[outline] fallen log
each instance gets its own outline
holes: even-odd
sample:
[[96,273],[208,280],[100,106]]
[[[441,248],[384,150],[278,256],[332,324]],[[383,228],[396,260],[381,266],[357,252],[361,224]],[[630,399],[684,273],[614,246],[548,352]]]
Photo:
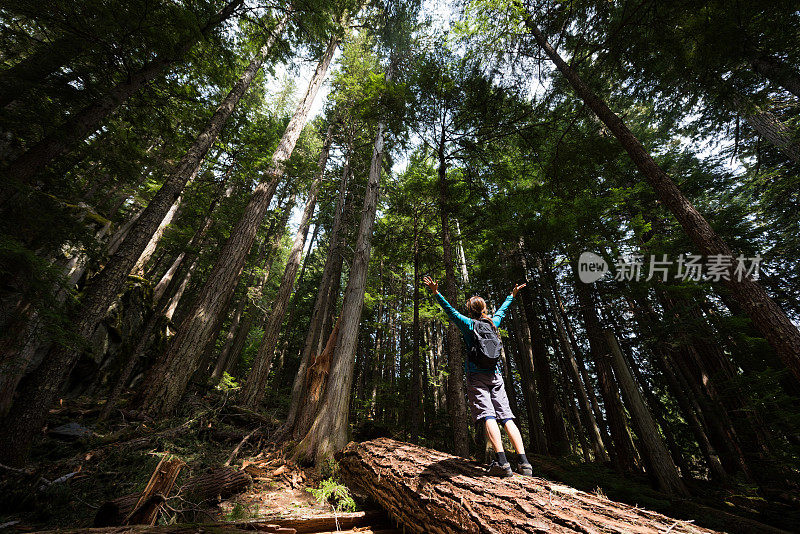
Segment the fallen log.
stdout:
[[275,534],[346,534],[350,533],[367,534],[401,534],[401,530],[389,527],[386,514],[382,511],[363,511],[349,513],[327,514],[316,516],[301,516],[261,519],[231,522],[221,522],[187,525],[150,526],[146,525],[126,526],[114,526],[102,528],[45,531],[50,533],[69,534],[86,533],[109,534],[185,534],[219,532],[230,533],[240,533],[265,532]]
[[[212,533],[251,534],[255,532],[263,532],[269,534],[301,534],[294,529],[262,524],[249,525],[246,529],[233,524],[212,523],[214,524],[171,525],[165,526],[148,526],[144,525],[128,526],[119,526],[100,528],[40,531],[39,534],[207,534]],[[346,530],[320,531],[313,531],[313,534],[403,534],[403,530],[395,529],[386,529],[376,530],[369,528],[357,528]]]
[[185,499],[198,504],[213,501],[218,501],[243,492],[249,487],[252,482],[251,476],[245,472],[229,467],[220,467],[203,474],[192,477],[180,488],[179,493]]
[[710,534],[714,531],[692,525],[690,521],[675,520],[657,513],[613,501],[539,478],[518,476],[502,479],[488,476],[483,468],[467,460],[437,451],[385,438],[361,443],[351,442],[337,457],[345,481],[365,491],[409,531],[449,534],[462,533],[626,533],[655,534],[659,533]]

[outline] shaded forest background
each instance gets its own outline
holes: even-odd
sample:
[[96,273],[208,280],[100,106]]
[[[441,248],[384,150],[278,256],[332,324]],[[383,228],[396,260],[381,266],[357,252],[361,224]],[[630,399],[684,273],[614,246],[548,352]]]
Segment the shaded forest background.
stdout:
[[[48,415],[55,406],[79,400],[96,406],[84,423],[103,434],[132,418],[155,425],[196,416],[201,402],[229,404],[279,422],[272,440],[291,442],[294,456],[323,469],[349,439],[386,435],[464,456],[483,454],[483,441],[467,417],[460,335],[421,287],[424,274],[440,280],[443,294],[458,308],[474,293],[498,307],[515,283],[527,282],[502,326],[504,383],[532,455],[558,463],[641,481],[674,498],[718,494],[758,517],[759,503],[775,503],[774,518],[797,508],[800,455],[800,181],[800,15],[795,2],[474,0],[456,5],[304,0],[271,3],[258,0],[28,2],[14,0],[0,7],[0,173],[0,426],[0,464],[20,467],[47,457]],[[579,282],[575,263],[583,250],[599,253],[612,266],[623,255],[662,259],[689,254],[761,257],[759,280],[680,279],[674,264],[666,277]],[[316,116],[309,112],[323,82],[327,96]],[[301,67],[311,80],[295,81]]]

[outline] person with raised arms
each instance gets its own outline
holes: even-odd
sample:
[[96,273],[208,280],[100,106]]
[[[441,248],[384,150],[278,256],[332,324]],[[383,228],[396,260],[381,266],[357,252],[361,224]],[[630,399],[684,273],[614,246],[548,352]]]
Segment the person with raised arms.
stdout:
[[513,476],[513,472],[504,450],[498,421],[503,425],[517,454],[516,471],[523,475],[532,476],[532,467],[526,457],[521,433],[514,421],[515,417],[510,408],[499,363],[502,346],[498,329],[507,310],[519,290],[525,287],[525,283],[516,285],[500,307],[491,317],[487,313],[487,306],[485,300],[477,295],[469,299],[466,306],[469,317],[461,314],[438,292],[438,283],[426,275],[422,281],[434,295],[436,300],[451,320],[460,330],[467,348],[468,357],[465,362],[467,389],[471,412],[474,420],[478,425],[482,421],[485,426],[487,436],[496,453],[496,458],[489,466],[489,475],[507,477]]

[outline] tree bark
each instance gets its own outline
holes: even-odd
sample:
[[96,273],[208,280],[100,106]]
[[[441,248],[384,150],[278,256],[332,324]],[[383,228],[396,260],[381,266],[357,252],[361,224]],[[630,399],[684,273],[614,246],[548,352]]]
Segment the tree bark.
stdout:
[[[153,290],[153,296],[154,308],[143,328],[138,335],[138,339],[127,359],[98,419],[103,420],[110,414],[123,390],[127,386],[135,366],[149,344],[153,331],[158,323],[165,317],[169,321],[174,313],[183,294],[195,271],[200,254],[191,251],[195,249],[202,249],[207,235],[211,228],[214,220],[212,216],[218,202],[222,199],[231,197],[233,191],[232,187],[225,187],[234,167],[231,166],[220,184],[218,192],[214,197],[208,210],[206,218],[203,224],[192,237],[186,247],[188,250],[181,251],[165,274]],[[171,299],[166,300],[167,290],[179,269],[185,262],[188,256],[192,261]]]
[[456,243],[457,247],[460,271],[463,285],[468,287],[469,283],[469,277],[463,243],[461,236],[460,226],[458,220],[454,218],[456,234]]
[[[101,271],[88,284],[76,317],[76,331],[82,338],[88,339],[120,293],[133,266],[172,204],[182,191],[185,184],[197,174],[202,161],[238,102],[248,88],[269,52],[274,42],[288,20],[288,13],[279,24],[215,112],[206,128],[198,137],[137,220],[115,254]],[[0,458],[9,463],[19,463],[27,456],[34,434],[42,426],[47,410],[60,390],[78,356],[73,348],[60,347],[51,352],[28,383],[24,397],[25,403],[16,403],[6,418],[7,429],[18,429],[0,438]],[[173,395],[164,395],[174,403],[174,388]]]
[[267,380],[278,341],[278,336],[285,317],[286,311],[299,267],[307,236],[311,219],[315,209],[318,192],[326,167],[335,125],[330,123],[319,159],[317,175],[309,190],[307,201],[289,254],[280,286],[272,304],[272,310],[265,327],[263,337],[245,385],[239,397],[240,404],[255,410],[263,399]]
[[657,482],[659,489],[670,495],[685,496],[689,494],[680,477],[676,467],[671,457],[647,406],[645,400],[628,367],[614,333],[610,330],[603,331],[611,353],[611,364],[630,412],[639,437],[643,445],[642,450],[647,462],[648,472]]
[[178,458],[167,455],[159,462],[143,492],[126,496],[107,502],[99,508],[94,521],[94,526],[101,527],[106,526],[139,524],[154,525],[157,519],[162,505],[171,491],[179,473],[186,464]]
[[422,379],[420,351],[420,328],[419,305],[420,300],[419,251],[419,214],[415,207],[414,219],[413,266],[414,270],[413,281],[413,342],[411,384],[410,425],[410,441],[416,443],[419,438],[422,427],[424,401],[423,397],[424,387]]
[[[310,430],[298,445],[297,451],[298,457],[308,460],[313,458],[319,466],[324,465],[324,460],[332,457],[334,452],[343,448],[347,441],[347,434],[355,349],[364,297],[371,249],[371,241],[376,214],[384,149],[385,121],[379,120],[377,129],[355,249],[348,282],[342,307],[340,330],[323,403]],[[392,80],[393,66],[391,60],[385,76],[387,82]]]
[[545,434],[547,438],[548,450],[551,455],[558,456],[563,456],[569,453],[569,445],[562,411],[556,399],[556,392],[554,386],[554,378],[550,367],[548,350],[544,340],[544,331],[533,304],[530,292],[534,290],[529,280],[528,285],[523,291],[521,295],[530,331],[533,357],[533,370],[542,409]]
[[254,241],[258,228],[263,220],[282,175],[285,163],[289,158],[300,135],[317,92],[323,81],[340,38],[338,36],[331,39],[320,61],[307,89],[285,131],[281,140],[272,157],[272,163],[264,178],[255,189],[239,221],[232,231],[198,296],[179,327],[177,334],[161,361],[148,380],[148,387],[141,399],[142,410],[154,415],[171,412],[178,404],[190,377],[197,367],[203,350],[216,328],[221,309],[226,308],[243,268],[248,253]]
[[263,320],[263,312],[257,304],[262,298],[263,290],[268,284],[273,264],[277,256],[282,238],[295,203],[295,195],[292,195],[283,208],[279,220],[273,220],[266,235],[272,236],[263,264],[263,274],[254,286],[247,289],[247,296],[242,303],[245,307],[243,314],[244,318],[234,332],[229,332],[230,338],[230,344],[226,344],[221,352],[211,376],[212,381],[216,383],[222,378],[225,372],[232,374],[234,366],[239,360],[244,349],[250,332],[254,322]]
[[[461,342],[461,335],[457,327],[453,323],[447,326],[448,354],[447,400],[450,417],[455,455],[464,456],[469,455],[469,431],[470,425],[466,401],[466,390],[464,380],[464,361]],[[445,273],[443,292],[448,301],[455,305],[458,301],[458,292],[455,279],[455,270],[450,225],[450,202],[446,172],[447,168],[445,157],[445,131],[443,127],[438,149],[438,162],[439,207],[441,222],[442,242]]]
[[777,58],[767,55],[760,55],[751,60],[754,70],[768,79],[772,82],[780,86],[800,99],[800,75],[793,69],[785,64]]
[[529,426],[529,440],[534,451],[538,454],[547,454],[547,440],[543,428],[538,394],[533,371],[533,354],[531,346],[530,333],[522,307],[512,311],[512,320],[515,330],[519,350],[515,353],[518,358],[517,366],[522,376],[522,385],[523,395],[525,400]]
[[[531,346],[533,358],[533,371],[540,399],[548,452],[555,456],[563,456],[569,453],[569,442],[566,431],[563,414],[556,399],[556,393],[554,387],[554,380],[550,366],[548,349],[545,343],[545,333],[533,301],[533,292],[539,290],[539,285],[532,279],[527,282],[527,287],[519,293],[525,313],[530,332]],[[521,237],[518,243],[518,258],[523,276],[527,280],[528,269],[524,251],[524,244]]]
[[[3,325],[4,332],[0,337],[0,417],[6,416],[12,405],[17,388],[37,354],[48,351],[52,346],[52,342],[44,329],[40,314],[29,302],[25,301],[14,311],[15,318],[10,325]],[[71,257],[63,267],[62,273],[67,278],[65,287],[56,284],[53,288],[54,299],[59,305],[65,302],[71,290],[75,288],[86,271],[89,259],[85,250],[73,248]],[[96,240],[102,242],[109,233],[112,224],[109,220],[95,235]]]
[[348,483],[365,491],[409,531],[453,534],[498,532],[503,534],[536,532],[569,533],[605,532],[614,533],[709,533],[713,531],[636,507],[611,501],[602,497],[539,478],[519,477],[504,479],[486,476],[484,469],[464,459],[422,447],[383,438],[362,443],[350,443],[337,457],[343,476]]
[[13,161],[4,171],[8,178],[23,184],[28,182],[42,171],[54,159],[66,153],[76,144],[97,129],[103,120],[115,110],[131,96],[171,65],[180,60],[189,52],[199,37],[206,37],[217,26],[232,16],[236,9],[243,4],[243,0],[232,0],[202,27],[198,33],[193,33],[175,53],[153,59],[136,72],[127,77],[94,103],[75,113],[63,124]]
[[178,494],[184,499],[196,504],[219,501],[244,492],[252,483],[252,478],[244,471],[229,467],[217,467],[206,473],[193,476],[180,488]]
[[[562,73],[585,103],[617,138],[658,196],[661,202],[672,212],[691,240],[701,253],[707,256],[719,255],[735,259],[733,252],[729,246],[714,230],[668,175],[661,169],[619,116],[614,113],[601,98],[596,95],[554,49],[534,22],[530,14],[526,10],[523,15],[525,25],[533,35],[536,41]],[[779,306],[772,300],[759,283],[746,275],[739,280],[730,269],[728,279],[723,282],[798,381],[800,381],[800,332]]]
[[[339,285],[338,279],[341,273],[341,267],[343,259],[341,253],[341,236],[347,189],[348,178],[350,173],[350,149],[348,153],[342,172],[334,215],[334,219],[329,240],[329,248],[322,274],[309,327],[303,347],[298,370],[293,383],[291,394],[290,406],[286,421],[276,434],[278,438],[282,439],[291,435],[292,439],[298,439],[302,437],[307,429],[299,429],[295,423],[300,412],[305,408],[303,401],[306,372],[312,354],[319,354],[318,339],[322,336],[324,319],[329,309],[335,307],[335,302],[328,306],[331,300],[335,301]],[[336,289],[335,295],[333,289],[334,285]]]
[[587,336],[589,340],[592,356],[595,362],[595,367],[613,442],[613,446],[609,451],[613,462],[618,469],[624,471],[639,471],[635,458],[634,447],[629,430],[624,410],[609,362],[610,356],[607,343],[604,339],[589,286],[578,280],[576,272],[575,277],[575,288],[584,321]]
[[304,410],[299,414],[296,426],[299,433],[309,432],[319,408],[324,399],[327,383],[335,348],[338,340],[340,324],[339,320],[328,338],[324,348],[319,354],[315,354],[307,369],[304,388],[305,393]]
[[787,157],[795,163],[800,163],[800,144],[793,138],[791,130],[781,122],[777,116],[746,101],[742,95],[734,93],[732,97],[733,105],[755,132],[781,151]]
[[584,382],[583,382],[576,358],[572,348],[564,322],[554,296],[556,292],[555,281],[548,263],[547,266],[537,257],[537,266],[549,289],[545,291],[552,310],[558,336],[562,349],[565,361],[565,366],[575,388],[584,428],[587,429],[592,443],[592,447],[595,460],[599,462],[609,462],[610,458],[604,444],[600,429],[591,407]]
[[157,247],[167,228],[175,219],[181,207],[183,198],[181,193],[169,209],[150,239],[131,270],[131,274],[138,276],[143,276],[145,267],[155,252]]

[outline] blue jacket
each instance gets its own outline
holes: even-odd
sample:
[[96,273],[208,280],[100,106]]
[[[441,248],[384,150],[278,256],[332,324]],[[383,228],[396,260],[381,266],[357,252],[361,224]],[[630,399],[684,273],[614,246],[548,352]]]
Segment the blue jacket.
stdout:
[[[475,320],[467,317],[458,312],[443,296],[441,293],[437,292],[435,298],[451,320],[459,329],[466,345],[468,354],[472,346],[472,332]],[[513,300],[513,296],[509,295],[501,306],[491,318],[495,326],[499,327],[506,312]],[[467,359],[465,361],[465,369],[468,374],[473,373],[484,373],[501,372],[500,368],[492,369],[480,369],[472,362]]]

